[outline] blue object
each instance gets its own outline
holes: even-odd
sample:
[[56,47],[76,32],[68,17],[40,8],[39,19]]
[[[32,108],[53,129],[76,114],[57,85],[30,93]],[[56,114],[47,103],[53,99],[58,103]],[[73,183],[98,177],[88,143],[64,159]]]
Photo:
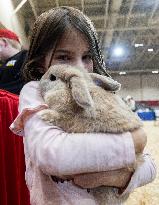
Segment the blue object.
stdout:
[[144,121],[151,121],[155,120],[155,112],[149,111],[151,112],[137,112],[138,116]]

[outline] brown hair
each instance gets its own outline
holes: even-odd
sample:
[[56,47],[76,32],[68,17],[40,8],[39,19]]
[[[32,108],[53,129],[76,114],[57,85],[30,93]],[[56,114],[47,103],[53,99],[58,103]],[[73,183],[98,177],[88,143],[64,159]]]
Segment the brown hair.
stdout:
[[33,28],[29,50],[25,65],[23,71],[23,76],[27,82],[33,80],[39,80],[45,72],[45,67],[44,69],[42,62],[44,61],[46,54],[52,49],[54,53],[56,46],[63,34],[67,29],[72,27],[82,32],[86,37],[88,41],[93,58],[94,68],[94,72],[105,75],[110,75],[106,71],[104,62],[98,42],[97,38],[97,34],[93,25],[89,18],[85,16],[82,12],[77,9],[70,7],[62,6],[64,7],[58,7],[50,10],[40,15],[36,21]]

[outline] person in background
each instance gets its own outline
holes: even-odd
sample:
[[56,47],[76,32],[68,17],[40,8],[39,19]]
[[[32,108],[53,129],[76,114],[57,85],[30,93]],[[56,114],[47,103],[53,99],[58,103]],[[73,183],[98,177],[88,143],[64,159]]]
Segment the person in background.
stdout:
[[21,70],[27,51],[21,49],[21,44],[17,35],[11,31],[6,29],[0,29],[0,153],[1,151],[0,158],[0,177],[0,204],[7,205],[11,204],[14,205],[30,205],[29,200],[29,194],[25,182],[25,170],[24,155],[23,142],[21,138],[16,136],[10,131],[9,126],[11,122],[18,113],[18,105],[19,97],[18,95],[24,84],[20,74]]
[[136,110],[136,105],[135,101],[132,96],[128,95],[125,100],[126,103],[130,108],[134,113]]
[[23,72],[26,82],[20,94],[19,109],[19,114],[10,127],[13,132],[24,137],[23,139],[24,145],[26,165],[26,182],[30,192],[30,200],[32,205],[99,205],[92,193],[87,191],[84,187],[80,187],[78,183],[76,184],[74,178],[82,174],[108,171],[108,176],[102,185],[117,187],[119,188],[120,193],[113,193],[118,195],[118,197],[123,196],[129,193],[139,186],[144,185],[152,181],[156,175],[156,170],[154,162],[149,155],[144,155],[144,162],[132,173],[126,172],[127,177],[122,180],[121,173],[116,175],[110,175],[113,171],[131,166],[135,161],[135,151],[143,148],[146,142],[146,135],[142,128],[134,131],[120,134],[100,133],[67,133],[59,127],[47,124],[38,116],[38,111],[47,108],[41,95],[39,81],[45,72],[46,73],[50,66],[59,64],[75,66],[85,69],[89,72],[94,72],[109,76],[106,71],[104,63],[98,43],[96,31],[91,21],[83,13],[76,9],[71,7],[57,7],[46,12],[40,15],[35,22],[31,38],[31,42]]
[[6,90],[12,93],[19,95],[20,91],[22,88],[24,84],[24,83],[21,76],[21,69],[27,53],[27,51],[21,49],[21,44],[19,39],[17,35],[13,32],[7,29],[0,29],[0,76],[0,89]]

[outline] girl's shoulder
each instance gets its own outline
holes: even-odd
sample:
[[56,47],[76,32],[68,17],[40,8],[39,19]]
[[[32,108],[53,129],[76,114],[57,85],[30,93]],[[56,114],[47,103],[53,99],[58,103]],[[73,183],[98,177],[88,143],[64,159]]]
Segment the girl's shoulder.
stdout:
[[45,109],[49,107],[45,104],[41,95],[41,92],[39,88],[39,81],[32,81],[26,84],[25,84],[20,93],[19,100],[19,105],[18,109],[19,113],[17,117],[9,128],[15,133],[19,135],[23,135],[23,127],[26,120],[27,119],[34,114],[43,109]]
[[39,81],[30,81],[29,83],[25,84],[20,93],[20,98],[19,100],[20,104],[19,102],[20,106],[19,104],[20,110],[21,110],[25,108],[29,108],[32,107],[30,108],[36,107],[42,104],[44,104],[44,101],[41,95],[41,91],[39,85]]
[[35,104],[33,102],[38,100],[39,101],[43,101],[42,98],[40,89],[39,85],[39,81],[31,81],[29,82],[23,86],[23,87],[20,93],[19,100],[21,102],[25,101],[28,102]]
[[22,92],[27,89],[37,89],[39,86],[39,81],[31,81],[27,83],[23,86],[23,87],[21,91]]

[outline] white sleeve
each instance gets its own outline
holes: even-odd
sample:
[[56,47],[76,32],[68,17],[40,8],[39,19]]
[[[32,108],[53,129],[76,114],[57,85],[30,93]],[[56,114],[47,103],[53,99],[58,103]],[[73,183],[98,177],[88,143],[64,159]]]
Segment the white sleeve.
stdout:
[[[23,130],[25,138],[24,139],[25,148],[29,154],[32,161],[34,163],[44,171],[45,173],[58,176],[70,175],[84,173],[105,171],[119,169],[124,167],[131,166],[135,161],[135,153],[133,141],[130,133],[129,132],[121,134],[99,133],[84,133],[79,134],[67,133],[55,126],[49,125],[39,118],[37,111],[33,114],[32,111],[36,108],[45,105],[40,97],[38,89],[38,82],[33,82],[24,86],[21,92],[20,97],[20,114],[10,127],[14,132],[16,127],[19,123]],[[31,116],[25,120],[25,111],[31,110]]]
[[157,173],[156,168],[156,166],[153,160],[149,154],[143,154],[143,159],[144,159],[142,163],[140,164],[139,164],[131,178],[131,179],[128,185],[124,191],[121,195],[117,195],[120,197],[123,197],[127,195],[132,192],[135,188],[140,187],[152,182],[155,178]]

